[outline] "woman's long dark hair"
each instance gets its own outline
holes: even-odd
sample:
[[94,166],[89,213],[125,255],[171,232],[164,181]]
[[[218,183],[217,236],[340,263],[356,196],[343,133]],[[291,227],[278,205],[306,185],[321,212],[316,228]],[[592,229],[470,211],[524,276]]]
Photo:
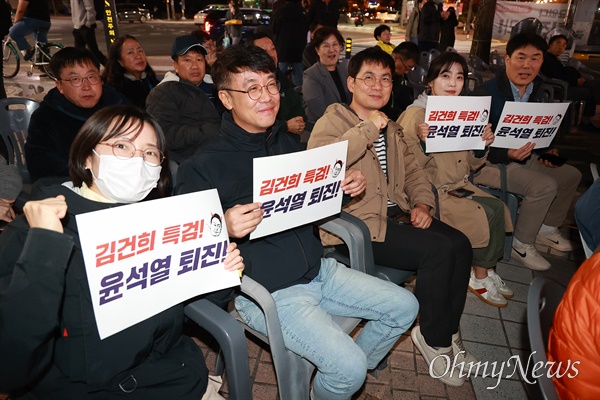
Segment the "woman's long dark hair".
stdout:
[[[123,77],[126,71],[120,63],[121,59],[121,51],[126,40],[131,39],[139,43],[139,42],[134,36],[128,35],[124,35],[117,38],[111,46],[108,59],[103,77],[104,82],[118,89],[123,87],[123,83],[127,78]],[[147,61],[145,70],[147,78],[154,87],[158,82],[158,81],[155,73]]]
[[466,80],[469,71],[468,69],[468,65],[464,57],[457,53],[453,52],[443,52],[431,62],[426,78],[426,83],[428,84],[435,80],[441,74],[451,69],[453,64],[457,63],[462,67],[464,78],[464,82],[463,88],[460,94],[464,94],[467,87]]

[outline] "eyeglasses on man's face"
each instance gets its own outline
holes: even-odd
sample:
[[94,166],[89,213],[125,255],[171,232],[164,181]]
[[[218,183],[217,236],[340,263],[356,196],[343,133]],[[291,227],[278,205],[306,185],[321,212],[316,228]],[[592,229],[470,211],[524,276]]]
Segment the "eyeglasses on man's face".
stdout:
[[58,79],[61,81],[67,81],[74,87],[79,87],[83,85],[84,81],[86,81],[87,80],[89,84],[93,85],[97,85],[101,83],[101,80],[100,75],[96,74],[91,74],[85,77],[78,76],[74,76],[68,79]]
[[125,140],[118,140],[112,143],[104,142],[98,144],[111,147],[114,155],[118,158],[123,160],[132,158],[138,151],[140,151],[143,159],[146,164],[153,166],[157,166],[161,164],[164,159],[163,153],[157,147],[149,147],[144,150],[138,150],[133,143]]
[[279,94],[280,90],[280,82],[273,80],[264,85],[255,84],[251,86],[246,90],[241,90],[228,88],[224,88],[224,90],[247,94],[251,100],[256,100],[260,99],[263,93],[263,88],[265,88],[270,95],[275,95]]
[[401,63],[407,72],[410,71],[414,70],[415,66],[414,64],[411,66],[410,67],[406,65],[406,64],[402,59],[402,57],[398,56],[397,58]]
[[379,81],[382,87],[388,87],[392,85],[392,77],[387,75],[380,78],[378,78],[372,75],[366,75],[362,78],[355,77],[357,78],[354,79],[362,80],[366,86],[372,87],[375,86],[376,82]]

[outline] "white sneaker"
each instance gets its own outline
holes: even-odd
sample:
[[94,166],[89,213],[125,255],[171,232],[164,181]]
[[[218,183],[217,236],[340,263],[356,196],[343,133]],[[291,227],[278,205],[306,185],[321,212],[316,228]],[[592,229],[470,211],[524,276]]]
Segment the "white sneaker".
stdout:
[[488,276],[494,283],[498,292],[505,298],[508,299],[512,298],[514,295],[514,293],[497,274],[493,268],[489,269],[488,270]]
[[477,358],[472,354],[468,352],[464,345],[462,341],[462,337],[460,335],[460,330],[452,336],[452,350],[454,353],[454,357],[458,356],[457,362],[465,361],[465,369],[468,369],[470,364],[474,365],[477,364]]
[[522,265],[533,270],[546,270],[550,268],[551,264],[545,259],[541,256],[533,244],[519,244],[513,243],[512,250],[511,254],[513,259],[520,263]]
[[420,326],[417,326],[411,330],[411,336],[413,343],[417,348],[424,358],[429,367],[428,370],[431,376],[438,379],[448,385],[458,387],[463,385],[465,379],[465,375],[460,373],[460,365],[453,369],[454,359],[453,346],[436,349],[429,346],[426,342],[420,331]]
[[539,233],[538,234],[535,241],[538,244],[554,248],[556,250],[564,252],[573,251],[573,246],[571,242],[562,235],[558,228],[553,228],[555,229],[549,232]]
[[474,294],[478,297],[484,302],[490,305],[501,308],[506,307],[508,304],[507,300],[500,294],[498,292],[495,285],[493,280],[489,276],[483,279],[477,279],[472,271],[471,274],[468,289]]

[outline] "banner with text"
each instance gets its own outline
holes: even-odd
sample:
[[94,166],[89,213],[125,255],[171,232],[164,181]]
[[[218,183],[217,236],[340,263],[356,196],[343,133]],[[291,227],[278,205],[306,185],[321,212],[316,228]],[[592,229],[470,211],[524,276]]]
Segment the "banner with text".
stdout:
[[549,147],[556,133],[560,128],[560,124],[568,109],[569,103],[542,103],[506,102],[496,129],[495,136],[495,140],[491,146],[493,147],[515,149],[520,148],[528,142],[534,142],[536,149]]
[[490,96],[477,97],[459,96],[428,96],[425,117],[425,121],[429,126],[429,132],[425,143],[427,153],[467,150],[485,149],[485,143],[482,139],[483,132],[488,121],[491,100]]
[[541,3],[506,1],[496,1],[496,11],[494,17],[492,38],[495,39],[509,41],[512,28],[520,21],[527,18],[536,18],[542,23],[543,27],[541,34],[543,35],[552,29],[558,26],[560,27],[564,25],[564,20],[567,13],[567,3]]
[[108,337],[184,301],[199,295],[241,284],[238,273],[224,270],[223,265],[229,240],[217,191],[213,189],[205,191],[113,208],[77,215],[76,220],[78,228],[97,326],[101,339]]
[[253,196],[255,202],[262,202],[262,208],[264,212],[263,220],[249,238],[254,239],[312,222],[340,212],[343,193],[340,187],[345,175],[348,142],[344,141],[322,147],[300,152],[254,159]]

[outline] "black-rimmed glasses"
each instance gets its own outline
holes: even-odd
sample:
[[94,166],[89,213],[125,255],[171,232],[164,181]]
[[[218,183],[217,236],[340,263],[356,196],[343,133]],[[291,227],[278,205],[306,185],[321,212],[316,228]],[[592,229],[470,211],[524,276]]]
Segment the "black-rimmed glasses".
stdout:
[[246,90],[242,90],[227,88],[222,89],[224,90],[231,91],[235,92],[244,93],[248,95],[251,100],[257,100],[261,98],[263,92],[263,88],[266,88],[267,92],[271,95],[275,95],[279,94],[280,90],[280,83],[277,81],[272,81],[264,85],[260,85],[256,84],[251,86]]
[[59,78],[60,81],[67,81],[74,87],[79,87],[83,85],[83,82],[87,80],[91,85],[97,85],[101,83],[101,79],[99,75],[95,74],[90,74],[89,76],[83,77],[78,76],[72,77],[68,79],[63,79]]
[[414,70],[415,66],[409,67],[408,67],[402,59],[402,57],[398,56],[397,58],[402,64],[408,73],[408,71],[410,71]]
[[366,75],[364,78],[360,78],[356,77],[355,79],[362,80],[365,84],[367,86],[371,87],[375,86],[376,82],[379,81],[382,87],[388,87],[392,85],[392,78],[389,76],[384,76],[381,78],[377,78],[374,76],[370,75]]
[[[133,143],[123,140],[118,140],[112,143],[103,142],[98,144],[111,147],[114,155],[120,159],[129,159],[133,157],[138,150]],[[157,147],[149,147],[141,151],[143,160],[147,164],[151,166],[157,166],[161,164],[164,159],[163,153]]]

